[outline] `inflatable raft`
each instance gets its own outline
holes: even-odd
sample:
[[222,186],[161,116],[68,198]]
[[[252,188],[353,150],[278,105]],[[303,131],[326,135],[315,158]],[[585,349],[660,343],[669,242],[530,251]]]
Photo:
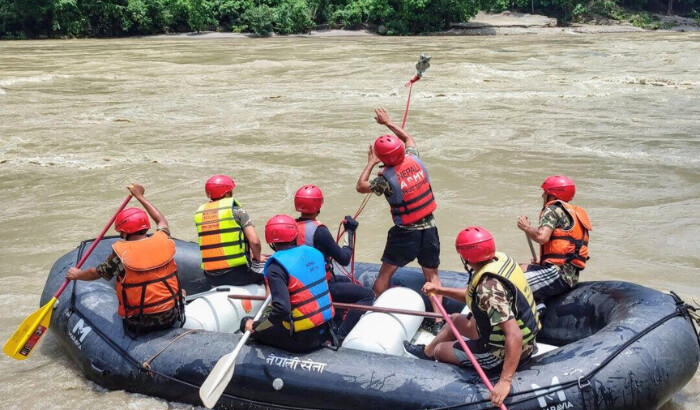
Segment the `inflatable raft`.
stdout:
[[[563,409],[658,408],[695,375],[700,357],[700,342],[686,306],[678,297],[626,282],[587,282],[551,302],[537,341],[559,347],[533,358],[516,373],[506,405],[512,409]],[[404,315],[370,313],[364,316],[339,351],[325,348],[301,356],[249,341],[236,360],[235,373],[218,404],[218,408],[339,409],[377,408],[392,409],[426,409],[489,408],[488,392],[475,372],[455,366],[408,357],[396,347],[415,335],[416,321]],[[59,299],[50,329],[86,377],[101,386],[160,397],[172,401],[201,405],[197,391],[219,358],[233,350],[241,336],[234,324],[241,313],[253,315],[260,302],[244,304],[227,298],[225,292],[213,292],[198,298],[188,305],[186,327],[142,335],[135,339],[125,335],[118,315],[114,283],[100,280],[73,283]],[[200,258],[197,244],[177,240],[176,262],[183,287],[190,296],[209,290],[200,268]],[[66,271],[76,263],[91,241],[86,241],[53,264],[40,304],[47,302],[64,279]],[[394,276],[394,284],[417,289],[423,284],[423,275],[415,268],[403,268]],[[107,257],[116,238],[106,238],[97,247],[84,266],[95,266]],[[356,275],[366,286],[372,283],[380,266],[373,264],[357,264]],[[463,287],[466,277],[455,272],[440,272],[443,284]],[[394,307],[423,309],[431,304],[416,305],[417,293],[405,290],[413,295],[404,298],[408,304]],[[449,312],[460,311],[464,305],[452,301],[444,303]],[[259,294],[255,286],[235,291]],[[396,301],[383,299],[379,301],[390,305]],[[492,374],[494,384],[499,375]]]

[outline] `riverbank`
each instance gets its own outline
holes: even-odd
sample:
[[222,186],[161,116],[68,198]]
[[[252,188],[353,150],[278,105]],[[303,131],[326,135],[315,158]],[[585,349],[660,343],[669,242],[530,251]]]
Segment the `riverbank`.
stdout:
[[[497,35],[545,35],[568,34],[594,34],[665,31],[686,32],[700,32],[700,26],[693,19],[676,16],[659,16],[663,29],[654,30],[637,27],[628,22],[605,19],[598,20],[591,23],[574,23],[567,26],[558,26],[557,19],[541,15],[511,12],[506,12],[494,14],[480,12],[466,23],[454,23],[449,30],[424,34],[430,36],[474,36]],[[384,29],[381,26],[356,30],[334,29],[324,28],[313,30],[306,34],[292,34],[287,36],[302,37],[338,37],[377,36],[381,35]],[[150,36],[156,38],[212,38],[263,37],[257,34],[207,31],[196,33],[175,33]]]

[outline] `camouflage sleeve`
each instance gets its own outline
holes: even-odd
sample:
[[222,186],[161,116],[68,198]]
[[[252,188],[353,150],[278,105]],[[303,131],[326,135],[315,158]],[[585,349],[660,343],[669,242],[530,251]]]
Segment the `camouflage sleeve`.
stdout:
[[390,195],[394,193],[386,178],[379,174],[379,176],[370,181],[370,190],[374,193],[379,196],[384,195]]
[[559,223],[559,217],[556,211],[557,206],[551,205],[544,209],[540,217],[539,223],[540,227],[546,227],[552,230],[556,228]]
[[408,155],[412,155],[418,158],[419,158],[419,153],[417,148],[415,147],[406,147],[405,152]]
[[561,206],[551,205],[544,209],[540,218],[540,225],[554,230],[558,227],[563,229],[567,229],[571,225],[571,221],[567,214]]
[[233,210],[234,219],[241,228],[245,228],[249,226],[255,226],[249,216],[245,210],[239,207],[234,207]]
[[510,292],[498,279],[488,276],[481,280],[477,287],[476,292],[478,299],[478,306],[481,310],[486,311],[492,326],[496,326],[511,319],[515,318],[512,306],[513,297]]
[[109,281],[115,276],[122,276],[125,270],[121,261],[119,257],[113,252],[112,252],[108,258],[101,264],[96,267],[96,270],[99,275],[106,280]]

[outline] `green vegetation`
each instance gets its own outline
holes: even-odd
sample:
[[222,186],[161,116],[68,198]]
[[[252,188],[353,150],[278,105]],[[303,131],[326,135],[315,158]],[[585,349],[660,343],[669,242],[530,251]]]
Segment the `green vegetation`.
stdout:
[[561,23],[597,19],[627,20],[640,27],[657,28],[665,26],[652,18],[649,12],[671,12],[700,19],[700,0],[0,0],[0,38],[93,37],[107,37],[179,32],[196,32],[210,30],[259,33],[259,35],[305,33],[320,25],[350,29],[368,27],[388,35],[414,34],[447,29],[452,22],[468,21],[479,10],[503,11],[508,10],[537,13],[557,17]]
[[273,32],[281,34],[306,33],[320,24],[327,24],[355,28],[365,25],[385,26],[387,34],[411,34],[446,29],[451,22],[467,20],[478,12],[481,0],[0,0],[0,38],[83,37],[101,37],[212,30],[250,32],[266,35]]
[[482,4],[486,10],[497,11],[512,10],[521,12],[542,14],[557,18],[559,22],[564,24],[575,21],[583,22],[604,19],[626,21],[630,21],[636,26],[648,28],[663,28],[663,24],[653,21],[650,13],[672,14],[694,16],[700,11],[700,0],[493,0],[492,3]]

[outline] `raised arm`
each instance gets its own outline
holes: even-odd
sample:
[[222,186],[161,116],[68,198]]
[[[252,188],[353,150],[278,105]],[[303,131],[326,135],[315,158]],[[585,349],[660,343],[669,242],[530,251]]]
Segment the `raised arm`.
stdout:
[[407,133],[404,129],[397,125],[392,122],[386,110],[382,108],[375,109],[375,119],[377,123],[382,124],[388,127],[398,138],[402,140],[407,147],[416,147],[415,141],[410,134]]
[[377,165],[380,161],[375,153],[372,145],[370,145],[368,152],[368,159],[367,164],[358,179],[356,187],[357,192],[362,193],[371,193],[369,178],[375,165]]
[[145,188],[138,184],[131,184],[128,188],[134,198],[138,200],[142,205],[145,209],[149,215],[156,223],[158,229],[168,229],[169,227],[167,220],[161,212],[145,198]]

